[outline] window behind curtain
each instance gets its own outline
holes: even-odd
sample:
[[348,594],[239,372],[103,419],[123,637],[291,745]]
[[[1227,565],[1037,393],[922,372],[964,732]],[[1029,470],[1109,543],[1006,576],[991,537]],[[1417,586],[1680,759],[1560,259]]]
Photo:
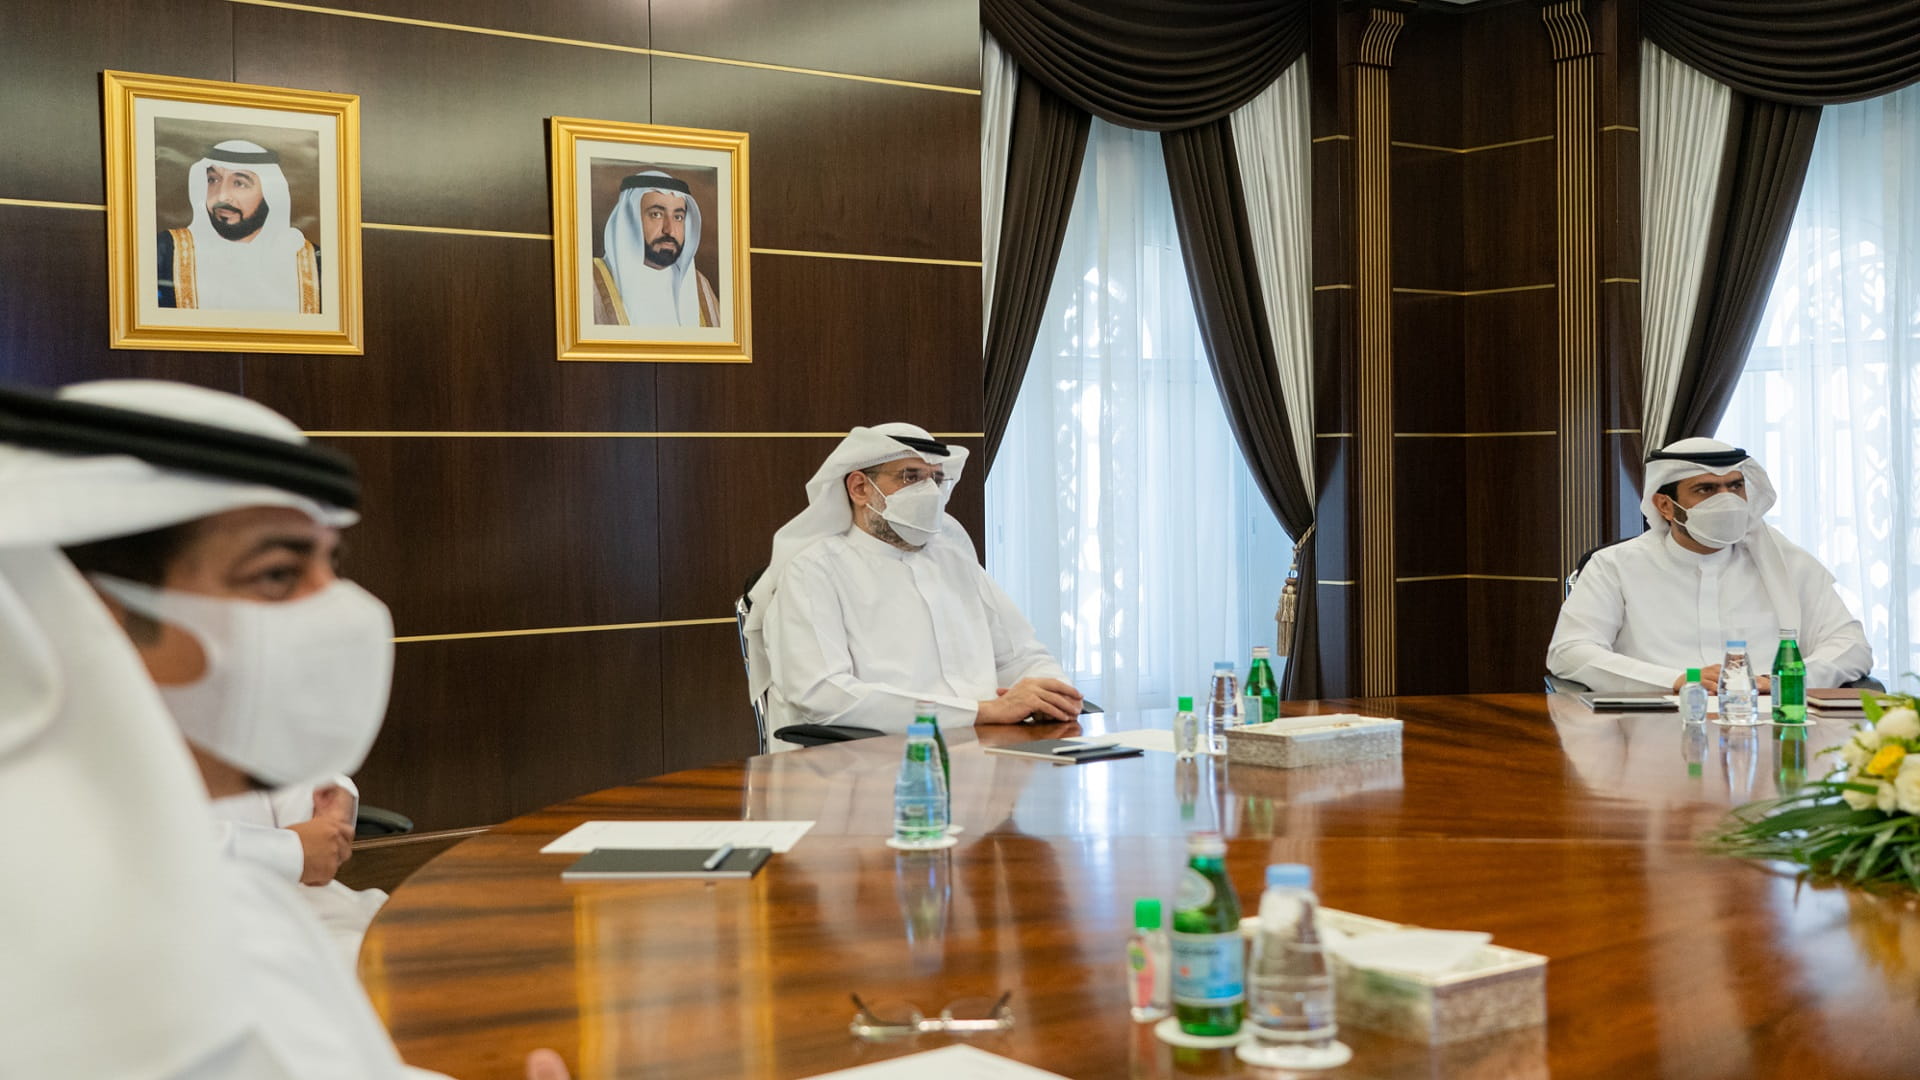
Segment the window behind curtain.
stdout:
[[1045,316],[1010,425],[987,482],[988,570],[1016,601],[1084,694],[1108,709],[1171,707],[1177,695],[1203,696],[1213,660],[1231,660],[1243,674],[1253,645],[1274,645],[1275,612],[1293,547],[1254,484],[1225,417],[1200,338],[1173,218],[1158,134],[1118,128],[1096,118]]
[[1808,175],[1755,345],[1717,437],[1751,450],[1773,477],[1781,498],[1769,521],[1832,570],[1848,607],[1861,618],[1874,653],[1875,675],[1893,687],[1915,689],[1911,673],[1920,672],[1920,516],[1915,462],[1920,461],[1920,321],[1920,85],[1881,98],[1824,109]]

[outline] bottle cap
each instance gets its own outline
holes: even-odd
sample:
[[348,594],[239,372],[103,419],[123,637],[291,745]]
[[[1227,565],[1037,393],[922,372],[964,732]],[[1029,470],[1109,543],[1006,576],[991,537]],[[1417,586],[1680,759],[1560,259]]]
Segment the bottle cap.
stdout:
[[1255,659],[1268,659],[1270,656],[1270,649],[1266,646],[1255,646],[1252,650],[1252,657]]
[[923,719],[932,720],[936,718],[938,709],[936,703],[928,700],[919,700],[915,702],[914,711],[916,719]]
[[1797,628],[1788,627],[1779,629],[1777,636],[1782,639],[1797,639]]
[[1179,711],[1192,711],[1193,707],[1193,698],[1189,696],[1182,696],[1178,698],[1177,707]]
[[1232,661],[1222,660],[1214,663],[1213,668],[1215,672],[1226,671],[1231,672],[1236,668]]
[[932,738],[934,734],[934,725],[922,720],[916,720],[909,725],[907,733],[909,737],[919,737]]
[[1691,683],[1696,683],[1701,681],[1701,668],[1688,668],[1686,672],[1686,682]]
[[1212,832],[1194,832],[1188,836],[1188,849],[1190,855],[1220,856],[1226,854],[1226,843],[1219,833]]
[[1285,888],[1312,889],[1312,870],[1308,865],[1293,863],[1268,865],[1266,872],[1266,888]]
[[1744,639],[1729,639],[1726,643],[1728,648],[1738,647],[1744,649],[1747,643]]
[[1156,898],[1140,898],[1135,900],[1134,917],[1136,928],[1144,930],[1156,930],[1162,926],[1162,912],[1161,901]]

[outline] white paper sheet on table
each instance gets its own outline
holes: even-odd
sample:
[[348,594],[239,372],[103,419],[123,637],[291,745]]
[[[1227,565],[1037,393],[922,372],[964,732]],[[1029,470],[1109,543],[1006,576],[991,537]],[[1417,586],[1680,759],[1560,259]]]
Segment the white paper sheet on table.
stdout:
[[1165,729],[1134,729],[1093,736],[1072,737],[1068,741],[1115,745],[1169,753],[1175,752],[1172,731]]
[[729,843],[741,848],[766,847],[777,853],[786,853],[813,825],[814,821],[594,821],[577,826],[541,849],[542,854],[584,854],[600,848],[623,849],[689,849],[716,848]]
[[965,1045],[956,1044],[939,1049],[816,1076],[808,1080],[1065,1080],[1059,1074],[1039,1069]]

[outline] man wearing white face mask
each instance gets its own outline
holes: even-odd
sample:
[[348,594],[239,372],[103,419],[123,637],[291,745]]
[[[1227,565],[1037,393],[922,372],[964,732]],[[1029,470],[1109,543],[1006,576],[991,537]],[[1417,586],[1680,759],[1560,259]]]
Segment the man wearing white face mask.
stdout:
[[752,589],[747,628],[751,695],[767,694],[770,728],[796,723],[844,724],[892,732],[905,732],[917,700],[934,701],[943,721],[994,724],[1036,719],[1070,721],[1078,715],[1082,699],[1012,602],[985,574],[962,525],[944,512],[951,485],[959,479],[969,452],[940,442],[915,425],[895,423],[854,429],[808,482],[809,507],[775,534],[771,563]]
[[1746,452],[1711,439],[1693,438],[1676,442],[1648,458],[1642,508],[1651,528],[1644,535],[1594,552],[1563,606],[1546,659],[1550,673],[1604,692],[1677,691],[1688,668],[1699,667],[1709,692],[1715,691],[1727,639],[1744,638],[1753,665],[1764,672],[1777,647],[1781,628],[1794,629],[1807,665],[1807,687],[1843,686],[1871,670],[1872,656],[1859,623],[1846,608],[1823,565],[1762,520],[1777,499],[1767,474]]
[[[356,520],[357,485],[349,461],[315,447],[287,420],[243,398],[176,384],[126,381],[71,386],[58,397],[0,389],[0,630],[0,811],[13,821],[48,820],[48,841],[14,835],[3,849],[21,884],[0,888],[0,924],[32,929],[0,971],[0,1041],[20,1075],[182,1080],[302,1080],[323,1077],[396,1078],[409,1075],[352,972],[342,964],[292,881],[214,847],[206,800],[353,771],[373,743],[385,706],[392,655],[392,624],[383,604],[332,571],[339,529]],[[531,1077],[565,1076],[546,1052],[528,1064]]]

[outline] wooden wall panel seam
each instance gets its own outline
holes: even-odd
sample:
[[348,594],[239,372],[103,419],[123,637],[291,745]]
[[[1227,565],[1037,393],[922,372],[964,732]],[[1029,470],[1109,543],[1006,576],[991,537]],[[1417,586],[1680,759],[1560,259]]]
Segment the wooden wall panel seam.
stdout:
[[744,60],[538,34],[471,25],[355,11],[277,0],[224,0],[229,4],[339,17],[556,45],[729,66],[973,96],[981,96],[981,89],[889,78],[878,76]]
[[1560,584],[1565,579],[1534,575],[1510,575],[1479,573],[1460,573],[1456,574],[1427,575],[1396,577],[1396,583],[1411,583],[1464,580],[1482,580]]
[[102,204],[80,203],[10,198],[0,198],[0,205],[40,208],[105,212],[106,206]]
[[395,644],[407,644],[444,641],[458,641],[499,638],[545,636],[564,634],[671,628],[680,627],[733,624],[737,620],[732,616],[721,617],[559,627],[530,628],[496,631],[479,631],[397,636],[392,639]]
[[1361,496],[1361,546],[1362,694],[1372,696],[1393,694],[1397,684],[1393,442],[1392,303],[1389,74],[1394,44],[1405,24],[1404,12],[1370,8],[1354,68],[1356,289],[1358,380],[1357,486]]
[[1547,437],[1556,436],[1559,432],[1551,430],[1527,430],[1523,431],[1441,432],[1394,432],[1394,438],[1486,438],[1529,437]]
[[1393,287],[1392,292],[1396,294],[1443,296],[1452,297],[1474,297],[1522,292],[1551,290],[1558,287],[1556,283],[1541,283],[1525,285],[1500,287],[1476,290],[1449,290],[1412,287]]

